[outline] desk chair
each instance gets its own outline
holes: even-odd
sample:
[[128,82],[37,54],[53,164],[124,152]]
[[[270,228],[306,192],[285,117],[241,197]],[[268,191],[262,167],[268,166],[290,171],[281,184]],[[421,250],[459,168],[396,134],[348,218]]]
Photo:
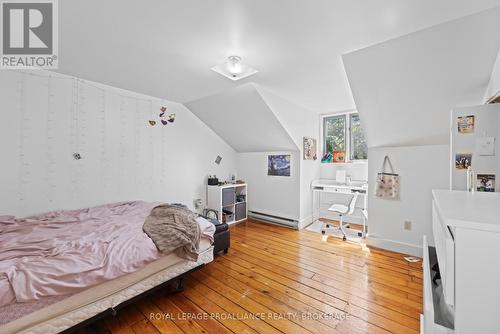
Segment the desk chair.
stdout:
[[[333,204],[327,211],[338,213],[340,218],[339,219],[339,229],[343,235],[343,241],[347,240],[345,232],[344,227],[348,227],[348,223],[344,225],[343,220],[343,216],[347,215],[351,215],[354,211],[356,202],[360,192],[355,192],[350,201],[348,205],[340,204]],[[330,224],[326,223],[323,223],[322,234],[324,235],[326,232],[326,228],[330,228]]]

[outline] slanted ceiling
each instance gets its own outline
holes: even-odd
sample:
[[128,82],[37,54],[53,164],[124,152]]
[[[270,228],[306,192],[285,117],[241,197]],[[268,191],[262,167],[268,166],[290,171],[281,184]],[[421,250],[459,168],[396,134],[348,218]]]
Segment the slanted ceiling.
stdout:
[[299,149],[286,130],[255,87],[251,82],[221,93],[202,98],[185,104],[189,109],[238,152],[295,151]]
[[344,55],[343,60],[356,105],[361,117],[369,147],[442,144],[449,143],[450,112],[453,107],[482,104],[495,61],[500,47],[500,8],[469,16],[414,33]]

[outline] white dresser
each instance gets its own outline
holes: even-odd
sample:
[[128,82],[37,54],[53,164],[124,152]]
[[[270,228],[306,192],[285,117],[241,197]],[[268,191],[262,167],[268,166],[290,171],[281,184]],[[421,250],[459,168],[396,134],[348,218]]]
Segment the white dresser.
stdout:
[[[438,333],[472,334],[477,333],[500,333],[500,193],[470,193],[463,191],[433,190],[433,226],[434,240],[428,240],[424,236],[424,313],[422,319],[422,329],[425,334]],[[432,267],[435,262],[439,263],[442,285],[436,285],[432,283],[433,272]],[[427,241],[436,247],[428,247]]]

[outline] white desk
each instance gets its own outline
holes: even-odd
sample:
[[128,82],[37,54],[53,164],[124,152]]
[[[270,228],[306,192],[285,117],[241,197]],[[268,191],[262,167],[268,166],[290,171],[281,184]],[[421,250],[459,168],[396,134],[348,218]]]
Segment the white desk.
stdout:
[[320,218],[321,204],[321,193],[333,193],[351,195],[357,192],[364,195],[363,206],[362,210],[363,216],[362,215],[363,225],[363,238],[366,234],[366,222],[368,218],[367,205],[367,196],[366,195],[368,187],[368,183],[364,181],[352,181],[348,183],[340,183],[333,180],[321,179],[311,181],[312,195],[312,215],[314,218],[315,208],[315,195],[318,194],[318,219]]

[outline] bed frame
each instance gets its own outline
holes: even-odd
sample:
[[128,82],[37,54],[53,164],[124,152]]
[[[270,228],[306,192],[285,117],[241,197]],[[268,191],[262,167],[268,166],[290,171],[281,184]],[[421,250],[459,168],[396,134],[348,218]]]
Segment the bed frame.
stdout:
[[173,291],[169,292],[174,293],[180,292],[184,290],[184,282],[187,276],[191,273],[205,266],[205,264],[201,264],[201,265],[191,269],[184,273],[160,284],[132,298],[127,300],[112,308],[110,308],[80,323],[61,332],[61,334],[72,334],[110,315],[115,316],[117,315],[117,311],[146,297],[167,287],[173,287]]

